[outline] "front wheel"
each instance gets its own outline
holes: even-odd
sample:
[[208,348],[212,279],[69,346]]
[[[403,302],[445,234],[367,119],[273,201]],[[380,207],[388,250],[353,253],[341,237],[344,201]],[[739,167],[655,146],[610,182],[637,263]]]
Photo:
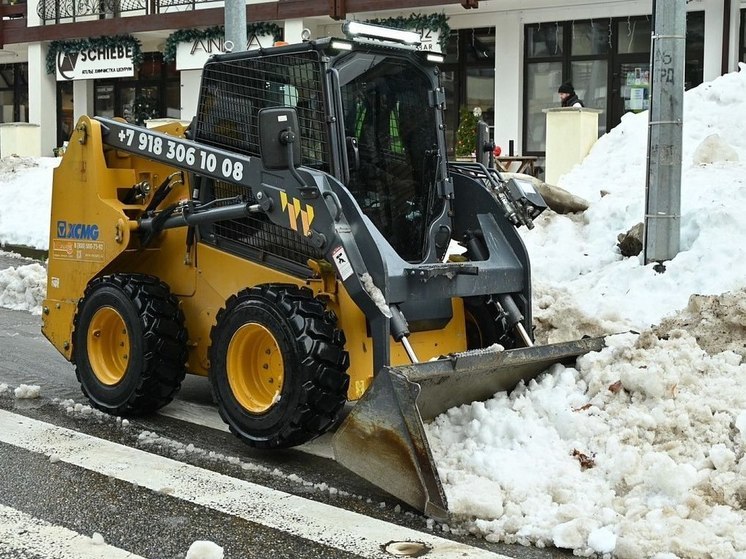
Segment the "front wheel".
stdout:
[[346,400],[349,378],[346,372],[349,362],[343,333],[336,328],[336,318],[309,289],[286,285],[267,285],[244,290],[230,298],[218,314],[211,335],[210,360],[210,378],[221,415],[232,431],[250,445],[259,448],[278,448],[295,446],[315,438],[333,425]]
[[506,349],[511,349],[525,345],[518,337],[514,329],[508,328],[507,322],[497,306],[495,296],[476,296],[464,298],[465,324],[466,328],[467,346],[469,350],[486,348],[494,344],[499,344]]
[[166,284],[153,277],[140,274],[115,274],[91,280],[78,306],[73,336],[73,360],[83,393],[97,409],[113,415],[134,415],[152,412],[169,403],[179,389],[186,373],[187,337],[183,315]]

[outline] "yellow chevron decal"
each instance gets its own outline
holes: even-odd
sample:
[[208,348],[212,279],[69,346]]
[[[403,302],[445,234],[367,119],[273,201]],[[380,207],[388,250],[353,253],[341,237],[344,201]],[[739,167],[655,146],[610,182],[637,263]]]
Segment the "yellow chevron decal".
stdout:
[[294,198],[289,198],[285,192],[281,190],[280,195],[282,210],[284,213],[287,209],[289,220],[289,227],[294,231],[298,232],[298,220],[300,217],[302,232],[305,237],[309,235],[311,225],[314,219],[314,211],[312,206],[306,204],[304,209],[301,200]]

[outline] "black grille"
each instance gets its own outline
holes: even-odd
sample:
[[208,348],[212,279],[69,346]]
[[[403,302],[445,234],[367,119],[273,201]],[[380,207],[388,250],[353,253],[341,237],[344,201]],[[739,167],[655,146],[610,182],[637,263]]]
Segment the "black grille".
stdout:
[[264,108],[284,106],[296,107],[299,119],[302,164],[328,172],[330,158],[325,119],[327,112],[322,89],[321,70],[316,50],[291,54],[257,56],[208,63],[204,69],[195,135],[198,140],[214,146],[254,156],[259,156],[258,111]]
[[[245,57],[208,62],[204,68],[195,134],[197,141],[234,152],[260,157],[258,121],[258,111],[264,108],[284,106],[296,107],[299,119],[302,165],[328,172],[330,158],[325,117],[327,110],[324,103],[320,66],[316,50],[280,55],[262,55],[250,54]],[[324,256],[299,233],[274,224],[263,214],[245,218],[222,221],[214,224],[212,231],[218,245],[242,253],[256,254],[247,248],[259,250],[255,258],[264,259],[268,255],[305,266],[309,258],[320,259]],[[256,201],[250,188],[227,182],[214,181],[208,200],[240,196],[252,204]]]
[[[323,254],[312,246],[302,235],[273,223],[263,214],[256,214],[249,217],[237,219],[220,221],[214,224],[213,233],[220,246],[237,249],[241,253],[242,248],[249,247],[259,252],[257,259],[263,259],[268,255],[276,257],[306,266],[308,259],[323,260]],[[214,198],[233,198],[237,196],[243,196],[246,201],[250,203],[256,202],[251,189],[231,183],[216,180],[213,184]]]

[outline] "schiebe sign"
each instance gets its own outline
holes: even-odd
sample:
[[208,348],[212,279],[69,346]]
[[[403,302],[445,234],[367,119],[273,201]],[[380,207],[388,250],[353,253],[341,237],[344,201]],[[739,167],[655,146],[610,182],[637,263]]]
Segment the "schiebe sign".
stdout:
[[108,46],[94,47],[74,52],[57,52],[57,81],[63,81],[89,79],[124,77],[134,76],[133,50],[131,46],[124,45]]

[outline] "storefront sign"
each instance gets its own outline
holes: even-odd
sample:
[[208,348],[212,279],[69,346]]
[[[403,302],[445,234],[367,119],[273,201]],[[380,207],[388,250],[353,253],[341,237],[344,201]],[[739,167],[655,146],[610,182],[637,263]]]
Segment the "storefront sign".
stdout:
[[[209,57],[215,54],[222,54],[226,53],[224,36],[219,37],[195,39],[193,42],[181,42],[177,45],[176,58],[176,69],[180,71],[184,70],[201,69]],[[273,35],[255,35],[253,34],[248,37],[246,50],[251,50],[270,47],[274,44],[274,39]]]
[[412,30],[421,34],[421,42],[417,49],[431,52],[442,53],[442,50],[440,46],[440,32],[428,29],[414,29]]
[[131,46],[118,45],[86,49],[75,52],[58,52],[56,68],[58,81],[124,77],[134,76],[133,50]]

